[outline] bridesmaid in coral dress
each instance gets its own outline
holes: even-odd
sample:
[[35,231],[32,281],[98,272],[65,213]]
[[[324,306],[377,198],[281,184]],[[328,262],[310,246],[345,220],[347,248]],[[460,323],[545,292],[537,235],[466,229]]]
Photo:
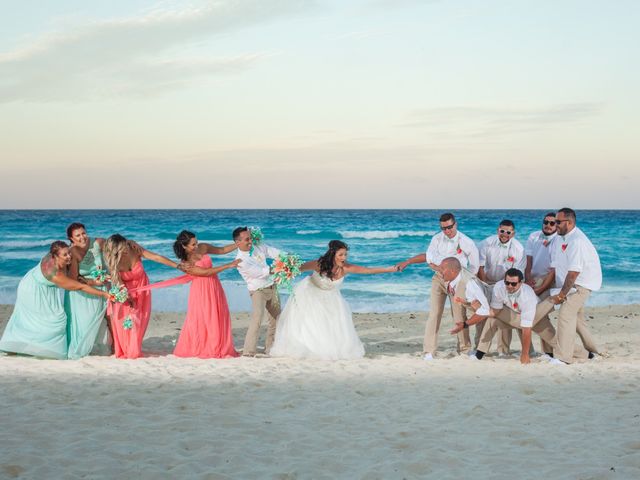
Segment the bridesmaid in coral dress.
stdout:
[[186,318],[173,354],[180,357],[218,358],[237,357],[238,353],[234,349],[229,310],[225,294],[217,274],[228,269],[235,268],[241,260],[235,260],[219,267],[213,267],[211,259],[208,254],[225,254],[237,249],[235,243],[222,247],[217,247],[204,243],[198,243],[195,234],[183,230],[178,236],[174,245],[175,255],[183,261],[179,268],[192,277]]
[[[113,339],[115,357],[120,358],[134,359],[142,356],[142,343],[149,322],[151,311],[151,294],[148,290],[140,292],[132,292],[129,297],[129,301],[123,304],[109,302],[108,312]],[[142,263],[143,258],[176,268],[177,264],[167,258],[145,249],[132,240],[128,240],[120,234],[115,234],[108,238],[104,247],[104,257],[110,273],[112,285],[123,285],[130,291],[148,285],[149,281]]]

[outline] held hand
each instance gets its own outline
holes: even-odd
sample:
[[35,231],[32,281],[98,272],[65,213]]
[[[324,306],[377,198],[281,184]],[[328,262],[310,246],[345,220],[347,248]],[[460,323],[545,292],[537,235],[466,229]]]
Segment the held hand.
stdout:
[[463,298],[455,296],[453,300],[454,300],[455,303],[464,304],[465,302],[465,300]]
[[525,283],[533,288],[535,287],[535,280],[531,278],[525,281]]
[[558,305],[564,302],[564,300],[560,295],[557,295],[550,297],[550,299],[554,305]]
[[458,333],[464,329],[464,326],[462,322],[456,322],[455,326],[450,332],[451,335],[454,335]]
[[520,363],[523,364],[529,364],[530,362],[530,358],[528,352],[523,352],[520,357]]
[[391,266],[386,269],[388,273],[393,273],[401,271],[399,265],[393,265],[395,266]]
[[396,270],[401,272],[402,271],[408,266],[408,262],[404,261],[399,263],[395,266]]
[[494,309],[490,308],[489,317],[496,317],[497,312]]
[[240,258],[236,259],[229,264],[230,266],[230,268],[237,268],[240,263],[242,263],[242,259],[238,259]]
[[180,263],[176,265],[177,266],[175,267],[181,271],[186,273],[187,271],[188,270],[194,266],[193,262],[183,261],[180,262]]

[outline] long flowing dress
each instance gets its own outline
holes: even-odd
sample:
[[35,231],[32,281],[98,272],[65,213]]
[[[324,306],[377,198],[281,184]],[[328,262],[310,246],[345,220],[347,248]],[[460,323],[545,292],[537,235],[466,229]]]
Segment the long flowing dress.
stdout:
[[[187,314],[180,335],[173,353],[178,357],[218,358],[237,357],[238,355],[234,347],[229,310],[226,297],[218,276],[214,275],[210,277],[192,277],[189,295]],[[194,265],[204,268],[212,268],[212,262],[208,255],[203,255]]]
[[[133,303],[133,305],[109,302],[108,313],[110,317],[115,357],[120,358],[134,359],[142,356],[142,343],[149,322],[151,311],[151,293],[147,291],[129,293],[129,298]],[[119,275],[124,285],[130,292],[139,287],[147,286],[150,282],[140,259],[133,266],[130,271],[120,271]]]
[[314,358],[334,360],[360,358],[364,356],[364,347],[358,336],[353,323],[351,310],[340,291],[344,278],[332,280],[315,272],[297,284],[281,315],[276,328],[275,340],[270,352],[270,356],[283,356],[301,358]]
[[28,272],[21,280],[18,287],[15,306],[0,342],[0,350],[10,352],[48,358],[61,359],[67,359],[67,345],[66,328],[67,318],[64,310],[62,297],[59,287],[49,280],[56,273],[52,258],[48,255],[35,267]]
[[[67,317],[68,358],[75,359],[87,356],[93,349],[96,353],[105,354],[111,353],[107,342],[105,342],[107,328],[105,316],[107,305],[106,299],[79,291],[65,291],[64,306]],[[87,279],[95,268],[103,268],[104,265],[99,243],[95,240],[91,248],[89,249],[79,265],[79,274]],[[106,287],[96,286],[96,288],[104,291]]]

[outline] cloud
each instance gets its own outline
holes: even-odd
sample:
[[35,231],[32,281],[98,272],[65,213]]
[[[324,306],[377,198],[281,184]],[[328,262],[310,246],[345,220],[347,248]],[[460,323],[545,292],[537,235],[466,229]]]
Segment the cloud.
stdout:
[[591,102],[554,105],[542,108],[506,108],[472,107],[461,106],[457,107],[446,107],[415,110],[408,115],[407,121],[398,126],[411,128],[440,129],[446,131],[455,130],[457,134],[471,136],[486,136],[528,132],[542,130],[555,125],[575,123],[597,116],[603,111],[603,104]]
[[76,27],[66,31],[48,34],[19,49],[0,55],[0,103],[12,101],[75,101],[89,99],[111,94],[151,94],[180,85],[198,76],[242,71],[266,54],[253,53],[234,57],[214,58],[206,57],[183,60],[178,53],[179,49],[218,34],[234,31],[289,15],[304,12],[315,5],[315,0],[225,0],[208,2],[200,6],[177,10],[155,9],[135,17],[113,20],[94,21],[83,27]]

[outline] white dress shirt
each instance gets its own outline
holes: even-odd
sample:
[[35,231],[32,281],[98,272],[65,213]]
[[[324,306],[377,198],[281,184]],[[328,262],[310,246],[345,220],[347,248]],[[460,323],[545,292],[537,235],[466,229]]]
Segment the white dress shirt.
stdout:
[[500,241],[497,234],[486,238],[480,245],[479,252],[479,265],[483,267],[486,275],[488,283],[494,283],[504,279],[504,275],[507,270],[511,268],[518,268],[523,274],[526,266],[526,258],[524,252],[524,248],[520,242],[514,238],[503,244]]
[[532,256],[532,265],[531,274],[534,279],[544,278],[548,274],[551,267],[551,259],[552,243],[557,237],[556,233],[548,236],[541,230],[532,233],[528,238],[525,249],[525,256]]
[[473,241],[467,236],[459,231],[454,238],[449,239],[442,231],[432,237],[426,252],[426,257],[427,263],[432,263],[438,265],[447,257],[456,257],[460,262],[463,268],[468,270],[475,275],[479,267],[479,256],[478,249]]
[[251,292],[271,286],[273,283],[271,276],[270,269],[266,261],[267,258],[276,259],[282,251],[264,244],[258,246],[254,246],[254,250],[252,255],[247,251],[237,250],[236,259],[243,259],[237,268],[246,283],[248,288]]
[[[471,278],[467,282],[464,301],[471,303],[477,299],[481,304],[481,307],[475,311],[476,314],[486,316],[490,314],[489,302],[486,297],[485,293],[477,282],[475,278]],[[452,290],[455,297],[456,288],[462,277],[462,272],[460,272],[456,278],[449,283],[448,289]]]
[[553,243],[553,247],[551,257],[551,265],[555,270],[556,287],[562,287],[564,283],[566,276],[569,271],[580,272],[574,284],[580,286],[595,292],[600,289],[602,284],[602,274],[600,260],[595,248],[589,239],[578,227],[574,227],[574,229],[565,236],[558,235],[558,237]]
[[504,280],[501,280],[496,283],[493,289],[491,304],[492,308],[497,310],[506,307],[519,314],[520,314],[520,326],[524,328],[528,328],[532,327],[535,316],[537,304],[539,300],[534,291],[529,285],[522,283],[519,289],[513,294],[508,293]]

